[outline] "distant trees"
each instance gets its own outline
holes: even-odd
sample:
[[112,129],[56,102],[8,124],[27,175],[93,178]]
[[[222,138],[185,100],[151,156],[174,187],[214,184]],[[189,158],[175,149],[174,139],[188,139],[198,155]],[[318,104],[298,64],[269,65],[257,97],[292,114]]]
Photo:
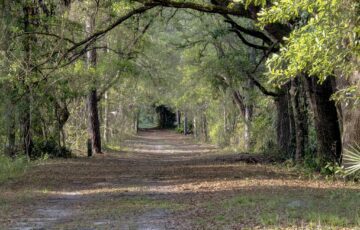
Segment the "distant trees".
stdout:
[[[266,49],[274,52],[270,40],[275,45],[279,42],[283,43],[287,48],[281,50],[280,55],[273,56],[269,64],[273,69],[270,74],[286,81],[286,77],[295,78],[300,74],[311,75],[314,79],[299,82],[309,82],[306,87],[314,113],[314,121],[317,133],[318,157],[322,166],[326,161],[341,162],[341,144],[339,115],[336,111],[335,103],[330,98],[336,91],[333,84],[328,83],[335,70],[344,75],[351,74],[356,70],[357,61],[346,61],[357,59],[355,50],[356,44],[356,1],[332,1],[330,5],[328,1],[300,1],[295,4],[291,1],[274,1],[278,4],[272,4],[265,1],[245,1],[245,4],[228,1],[211,1],[216,7],[211,8],[207,5],[192,3],[179,3],[169,0],[159,2],[165,7],[188,8],[200,11],[233,15],[260,21],[264,29],[272,37],[268,37],[260,31],[254,31],[237,24],[234,20],[226,16],[227,20],[243,43],[255,49],[266,50],[264,46],[249,42],[244,35],[258,38],[271,45]],[[295,152],[298,160],[303,148],[303,141],[306,137],[306,133],[298,121],[294,123],[294,112],[297,117],[305,117],[299,113],[304,110],[296,109],[297,102],[290,97],[296,97],[296,94],[289,94],[290,87],[289,83],[285,83],[278,99],[277,99],[279,115],[290,114],[278,119],[278,143],[282,151],[289,152],[293,151],[291,145],[295,142]],[[321,80],[326,80],[324,84],[317,82],[317,78]],[[290,40],[282,41],[286,36],[290,36]],[[360,90],[356,89],[355,98]],[[285,71],[277,71],[281,68]],[[311,32],[315,28],[316,32]],[[284,22],[288,22],[287,26]]]

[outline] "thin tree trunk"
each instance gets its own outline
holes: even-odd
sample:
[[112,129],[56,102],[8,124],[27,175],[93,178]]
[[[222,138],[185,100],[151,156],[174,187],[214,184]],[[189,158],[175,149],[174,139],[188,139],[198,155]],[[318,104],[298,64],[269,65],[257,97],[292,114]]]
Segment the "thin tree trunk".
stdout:
[[245,98],[240,94],[241,93],[237,90],[233,92],[233,98],[235,102],[238,106],[240,113],[243,118],[244,124],[244,131],[243,135],[244,139],[244,147],[247,151],[250,149],[251,145],[251,129],[252,113],[252,109],[253,111],[252,105],[248,104],[245,103]]
[[[23,77],[21,80],[22,84],[21,86],[27,94],[22,98],[20,105],[20,112],[21,110],[20,121],[21,133],[23,145],[24,154],[30,158],[32,155],[32,150],[33,142],[32,144],[31,123],[31,91],[30,87],[26,83],[26,78],[31,77],[31,69],[34,64],[32,59],[32,54],[31,50],[36,42],[36,38],[32,35],[27,35],[24,39],[23,45],[25,54],[24,64],[27,68],[23,72]],[[24,32],[29,33],[34,29],[31,27],[39,24],[36,20],[36,15],[38,15],[38,11],[37,6],[27,2],[24,6],[23,10],[24,16]]]
[[184,112],[184,127],[183,134],[186,135],[187,135],[188,131],[187,133],[188,127],[187,121],[188,122],[187,114],[188,113]]
[[23,112],[21,120],[21,130],[23,142],[23,146],[24,152],[26,156],[31,157],[32,155],[32,139],[30,127],[31,127],[31,121],[30,123],[31,118],[30,109],[29,107],[25,107],[24,110],[29,110]]
[[105,92],[104,97],[104,105],[105,103],[104,108],[104,130],[103,137],[105,142],[108,142],[108,118],[109,114],[108,116],[109,111],[108,96],[108,92]]
[[63,147],[67,147],[66,146],[64,127],[70,116],[70,114],[68,110],[66,102],[60,103],[62,102],[57,102],[55,99],[54,103],[55,111],[55,115],[57,119],[57,125],[58,131],[57,129],[58,141],[58,145]]
[[15,114],[15,110],[14,112],[15,107],[11,102],[8,109],[8,115],[7,119],[8,127],[7,134],[8,138],[7,149],[7,154],[12,157],[16,156],[15,155],[16,134],[16,127]]
[[138,125],[139,113],[138,111],[135,115],[134,120],[134,129],[135,133],[138,133]]
[[97,90],[93,88],[88,96],[88,111],[89,115],[88,119],[89,125],[89,137],[92,143],[92,149],[93,153],[98,153],[96,154],[102,153],[101,148],[100,124],[98,113],[98,109]]
[[244,128],[244,142],[245,146],[244,146],[246,151],[249,151],[250,149],[250,139],[251,121],[251,117],[250,110],[249,106],[245,106],[244,123],[245,127]]
[[197,120],[195,116],[194,115],[193,122],[193,129],[194,137],[197,138],[198,137],[197,132],[198,132],[197,129]]
[[177,122],[177,126],[180,130],[181,126],[181,113],[178,109],[176,115]]
[[[98,154],[102,153],[101,144],[100,123],[99,119],[98,102],[97,91],[94,80],[91,81],[92,87],[88,95],[88,118],[89,128],[88,126],[89,138],[92,143],[92,151]],[[87,52],[87,57],[88,67],[91,68],[91,67],[95,68],[97,64],[97,56],[96,49],[93,49]],[[93,32],[95,25],[95,21],[94,17],[88,17],[86,24],[86,30],[87,34],[91,34]]]
[[227,126],[227,113],[226,108],[225,101],[223,101],[223,126],[224,134],[226,134],[228,129]]
[[[14,92],[14,88],[11,84],[6,90],[6,94],[9,98],[8,101],[6,114],[7,132],[7,139],[6,154],[12,157],[15,156],[16,132],[15,106],[15,103],[13,97]],[[9,45],[11,40],[12,34],[10,28],[12,24],[12,18],[10,12],[10,0],[4,0],[0,2],[0,7],[2,8],[0,17],[3,19],[2,26],[4,26],[4,40],[0,48],[5,54],[5,66],[9,66],[8,58],[10,58],[10,54]]]
[[203,134],[205,142],[209,141],[208,140],[208,136],[207,125],[207,121],[206,116],[204,113],[202,116],[202,124]]

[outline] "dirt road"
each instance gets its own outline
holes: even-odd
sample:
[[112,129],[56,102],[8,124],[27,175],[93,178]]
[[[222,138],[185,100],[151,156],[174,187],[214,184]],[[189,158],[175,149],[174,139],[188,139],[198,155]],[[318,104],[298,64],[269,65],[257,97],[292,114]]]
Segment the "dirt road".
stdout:
[[[221,154],[215,146],[194,143],[191,137],[185,137],[170,131],[151,130],[143,133],[122,143],[122,151],[109,151],[104,155],[91,158],[78,158],[63,160],[50,160],[32,167],[23,178],[0,185],[0,229],[232,229],[311,228],[333,228],[356,229],[360,224],[360,190],[359,185],[311,178],[279,166],[267,164],[248,164],[237,160],[239,155],[229,154]],[[338,205],[333,205],[334,199]]]

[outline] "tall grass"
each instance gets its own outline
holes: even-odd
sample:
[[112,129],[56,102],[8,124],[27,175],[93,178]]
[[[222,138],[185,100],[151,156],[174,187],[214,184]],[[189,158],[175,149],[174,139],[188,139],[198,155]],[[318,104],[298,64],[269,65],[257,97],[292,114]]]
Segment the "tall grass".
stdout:
[[28,160],[24,157],[18,157],[14,159],[0,154],[0,183],[4,182],[7,180],[20,176],[24,173],[27,168],[28,164]]

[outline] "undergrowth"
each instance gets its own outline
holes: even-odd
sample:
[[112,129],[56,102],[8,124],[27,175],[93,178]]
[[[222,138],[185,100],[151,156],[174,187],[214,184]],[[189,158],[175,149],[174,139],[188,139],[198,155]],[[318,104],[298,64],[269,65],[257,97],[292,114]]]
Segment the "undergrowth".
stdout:
[[19,157],[15,158],[11,158],[7,156],[3,155],[0,155],[0,183],[4,182],[7,180],[18,177],[24,174],[26,170],[28,167],[29,163],[26,157],[24,156]]

